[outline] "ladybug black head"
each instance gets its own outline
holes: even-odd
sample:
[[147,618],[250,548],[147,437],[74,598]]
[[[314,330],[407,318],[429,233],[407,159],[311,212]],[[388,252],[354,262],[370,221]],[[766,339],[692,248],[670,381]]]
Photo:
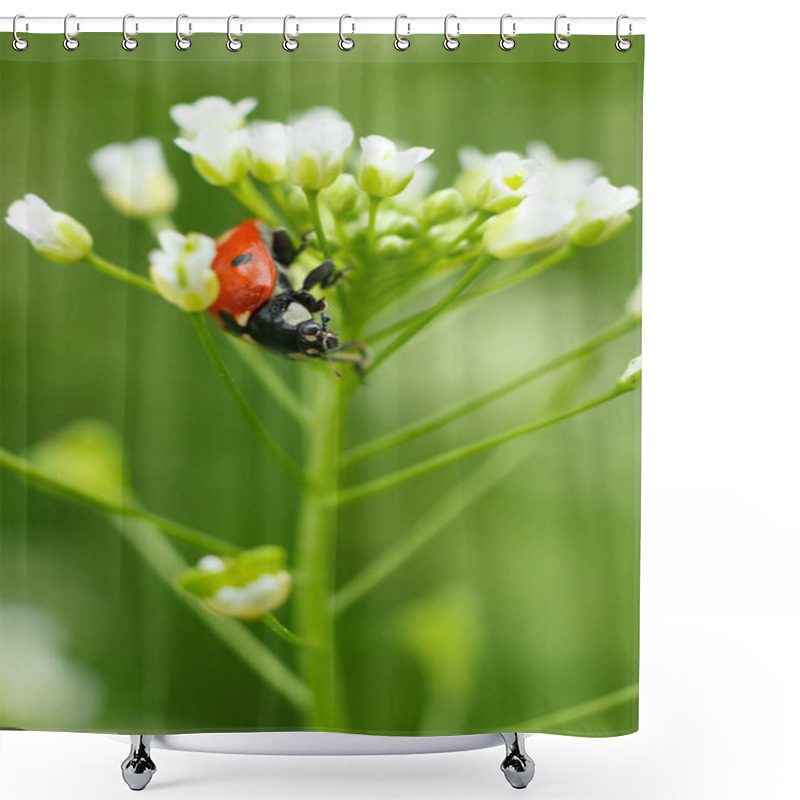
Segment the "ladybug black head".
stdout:
[[300,353],[309,357],[326,357],[329,352],[339,347],[339,337],[328,329],[330,318],[323,313],[318,322],[313,316],[325,307],[324,300],[318,300],[307,292],[284,292],[272,296],[269,300],[253,313],[244,331],[257,343],[272,350],[289,354]]

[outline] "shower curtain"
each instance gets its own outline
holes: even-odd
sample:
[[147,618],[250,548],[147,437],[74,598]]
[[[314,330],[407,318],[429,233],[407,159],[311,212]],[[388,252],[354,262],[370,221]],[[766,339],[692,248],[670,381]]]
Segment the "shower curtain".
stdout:
[[355,48],[342,52],[334,35],[305,35],[295,53],[283,50],[281,36],[245,36],[242,50],[230,53],[220,35],[200,35],[181,53],[170,35],[143,35],[137,49],[125,51],[117,34],[86,34],[72,53],[55,37],[33,37],[25,53],[2,47],[2,418],[2,564],[0,725],[22,729],[144,733],[316,730],[399,735],[534,731],[590,736],[624,735],[637,729],[638,673],[641,135],[643,38],[621,53],[613,36],[578,36],[560,53],[549,36],[519,37],[514,50],[502,51],[495,36],[470,36],[451,52],[435,36],[417,36],[403,52],[386,36],[355,36]]

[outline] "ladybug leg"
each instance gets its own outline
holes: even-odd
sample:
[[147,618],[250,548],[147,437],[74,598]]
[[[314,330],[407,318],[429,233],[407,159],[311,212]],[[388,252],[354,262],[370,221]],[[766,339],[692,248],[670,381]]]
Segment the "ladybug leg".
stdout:
[[354,364],[358,373],[363,376],[366,371],[372,364],[372,352],[363,342],[355,341],[342,344],[330,357],[333,361],[350,362]]
[[219,313],[219,318],[225,331],[235,335],[241,336],[247,333],[247,328],[240,325],[230,313],[222,309]]
[[325,298],[315,298],[310,292],[303,290],[290,292],[290,300],[298,303],[312,313],[322,312],[328,307]]
[[333,286],[349,271],[354,267],[349,266],[342,270],[337,271],[332,260],[327,260],[310,272],[304,280],[302,288],[308,290],[318,285],[322,288],[328,288]]
[[296,246],[286,230],[282,228],[277,228],[272,231],[272,251],[275,259],[283,265],[288,267],[293,263],[296,258],[307,246],[307,239],[303,237],[299,246]]

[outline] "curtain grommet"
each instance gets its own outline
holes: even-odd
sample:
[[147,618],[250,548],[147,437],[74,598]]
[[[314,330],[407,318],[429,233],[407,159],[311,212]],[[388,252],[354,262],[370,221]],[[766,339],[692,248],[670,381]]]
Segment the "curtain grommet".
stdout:
[[[626,15],[621,15],[617,17],[616,26],[616,39],[615,46],[618,51],[623,52],[627,52],[632,48],[632,44],[631,40],[623,37],[620,32],[622,20],[630,18]],[[629,22],[628,27],[628,35],[631,35],[631,25]]]
[[394,32],[395,38],[394,45],[395,49],[402,52],[409,49],[411,43],[409,38],[407,38],[410,34],[410,23],[406,23],[408,29],[406,37],[400,36],[399,31],[399,21],[402,19],[409,19],[406,15],[402,14],[395,17],[395,28]]
[[[297,50],[300,44],[298,38],[290,36],[288,32],[288,24],[289,20],[296,20],[296,17],[292,15],[288,15],[284,17],[283,28],[283,36],[284,40],[282,44],[284,50],[288,52],[293,52]],[[296,22],[295,29],[296,27],[296,34],[299,34],[299,26]]]
[[[180,30],[181,20],[189,18],[187,14],[179,14],[176,19],[176,40],[175,45],[178,50],[185,51],[189,49],[192,43],[191,40],[183,35]],[[191,33],[191,23],[189,23],[189,33]]]
[[[229,15],[227,22],[227,38],[226,47],[231,52],[239,52],[243,47],[243,41],[240,39],[232,35],[231,24],[233,20],[239,19],[238,15]],[[242,31],[242,27],[240,23],[240,34]]]
[[[456,14],[448,14],[444,19],[444,38],[443,45],[445,49],[452,52],[458,49],[460,45],[460,39],[458,38],[460,34],[460,23]],[[449,32],[449,23],[451,19],[456,19],[456,35],[452,36]]]
[[[554,47],[557,51],[561,52],[565,51],[569,48],[570,44],[569,40],[561,36],[559,32],[559,21],[562,19],[567,19],[567,15],[564,14],[560,14],[555,17],[554,24]],[[570,24],[568,20],[566,27],[566,33],[568,37],[570,34]]]
[[[76,14],[67,14],[64,19],[64,36],[63,47],[69,51],[74,51],[79,47],[79,43],[78,39],[70,34],[68,28],[70,19],[76,19]],[[76,32],[79,32],[79,23],[76,23]]]
[[[12,43],[12,47],[19,52],[26,50],[29,44],[28,40],[19,36],[17,32],[17,28],[18,20],[25,19],[24,15],[19,14],[14,16],[12,24],[12,32],[13,36]],[[27,30],[27,23],[26,28]]]

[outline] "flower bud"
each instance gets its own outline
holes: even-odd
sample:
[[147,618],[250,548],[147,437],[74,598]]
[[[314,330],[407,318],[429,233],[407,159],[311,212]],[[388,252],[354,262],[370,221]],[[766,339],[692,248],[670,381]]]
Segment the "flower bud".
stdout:
[[411,248],[411,241],[396,235],[388,235],[381,238],[378,242],[376,250],[378,256],[386,258],[396,258],[405,254]]
[[640,355],[630,362],[623,373],[617,381],[617,385],[620,389],[633,390],[637,388],[641,385],[642,375],[642,356]]
[[188,570],[179,579],[178,583],[185,591],[201,600],[208,608],[221,614],[249,620],[257,619],[283,604],[291,592],[292,578],[286,570],[286,553],[283,548],[275,546],[264,546],[231,557],[205,556],[198,563],[196,568]]
[[359,182],[364,191],[374,197],[385,198],[394,196],[403,191],[413,178],[416,165],[430,157],[434,151],[428,148],[414,147],[400,152],[394,142],[384,136],[372,135],[360,139],[362,151],[359,169]]
[[194,138],[202,131],[209,128],[221,128],[231,131],[244,127],[245,117],[257,106],[257,100],[253,98],[246,98],[235,103],[221,97],[210,96],[202,98],[191,104],[179,104],[172,107],[169,112],[173,121],[181,130],[182,135],[186,138]]
[[174,209],[178,198],[178,185],[168,170],[160,143],[154,138],[141,138],[128,143],[113,143],[97,150],[90,156],[89,164],[100,183],[102,192],[111,205],[119,212],[129,217],[141,219],[168,214]]
[[474,208],[478,206],[478,193],[485,183],[491,176],[491,165],[493,157],[485,154],[473,147],[461,147],[458,152],[458,159],[462,170],[455,179],[454,186],[460,193],[469,207]]
[[280,181],[286,176],[287,168],[288,142],[288,132],[285,125],[275,122],[256,121],[251,123],[247,129],[247,154],[249,170],[257,179],[265,183],[274,183]]
[[448,188],[436,192],[426,199],[424,207],[424,215],[427,222],[431,225],[441,224],[457,218],[465,212],[466,205],[462,196],[456,189]]
[[84,226],[69,215],[55,211],[43,200],[35,194],[26,194],[23,199],[13,202],[7,212],[6,223],[20,234],[27,238],[36,251],[46,258],[59,263],[72,263],[82,260],[91,252],[93,245],[92,237]]
[[296,119],[290,124],[289,133],[288,177],[305,190],[320,190],[331,185],[341,172],[343,157],[353,138],[353,128],[333,109],[322,107],[312,109]]
[[415,217],[399,213],[391,209],[380,212],[377,219],[376,230],[378,236],[395,235],[405,239],[412,239],[418,237],[421,231],[421,226],[419,222]]
[[199,132],[194,139],[179,138],[174,141],[180,148],[192,155],[192,161],[197,171],[205,180],[214,185],[223,186],[239,182],[247,176],[246,131],[231,131],[221,128],[208,128]]
[[333,214],[340,218],[348,218],[353,216],[364,203],[365,197],[354,177],[348,174],[342,174],[334,181],[332,185],[325,189],[322,198]]
[[486,250],[496,258],[505,259],[514,258],[550,249],[561,243],[565,237],[565,230],[575,217],[575,213],[573,205],[564,201],[537,196],[526,197],[517,207],[489,219],[485,224],[483,239]]
[[216,246],[213,239],[202,234],[192,233],[184,236],[174,231],[161,231],[158,237],[161,249],[150,252],[150,275],[157,289],[164,298],[187,312],[203,311],[213,304],[219,294],[219,281],[211,266],[216,254]]
[[642,284],[640,280],[636,287],[627,300],[625,308],[627,314],[631,317],[640,321],[642,318]]
[[313,224],[307,198],[303,191],[298,186],[290,186],[286,193],[286,205],[289,215],[299,229],[304,230],[311,229]]
[[631,218],[627,212],[639,203],[639,191],[632,186],[614,187],[606,177],[599,177],[589,186],[577,206],[577,218],[571,227],[570,236],[572,243],[582,247],[589,247],[607,241],[618,233],[630,222]]

